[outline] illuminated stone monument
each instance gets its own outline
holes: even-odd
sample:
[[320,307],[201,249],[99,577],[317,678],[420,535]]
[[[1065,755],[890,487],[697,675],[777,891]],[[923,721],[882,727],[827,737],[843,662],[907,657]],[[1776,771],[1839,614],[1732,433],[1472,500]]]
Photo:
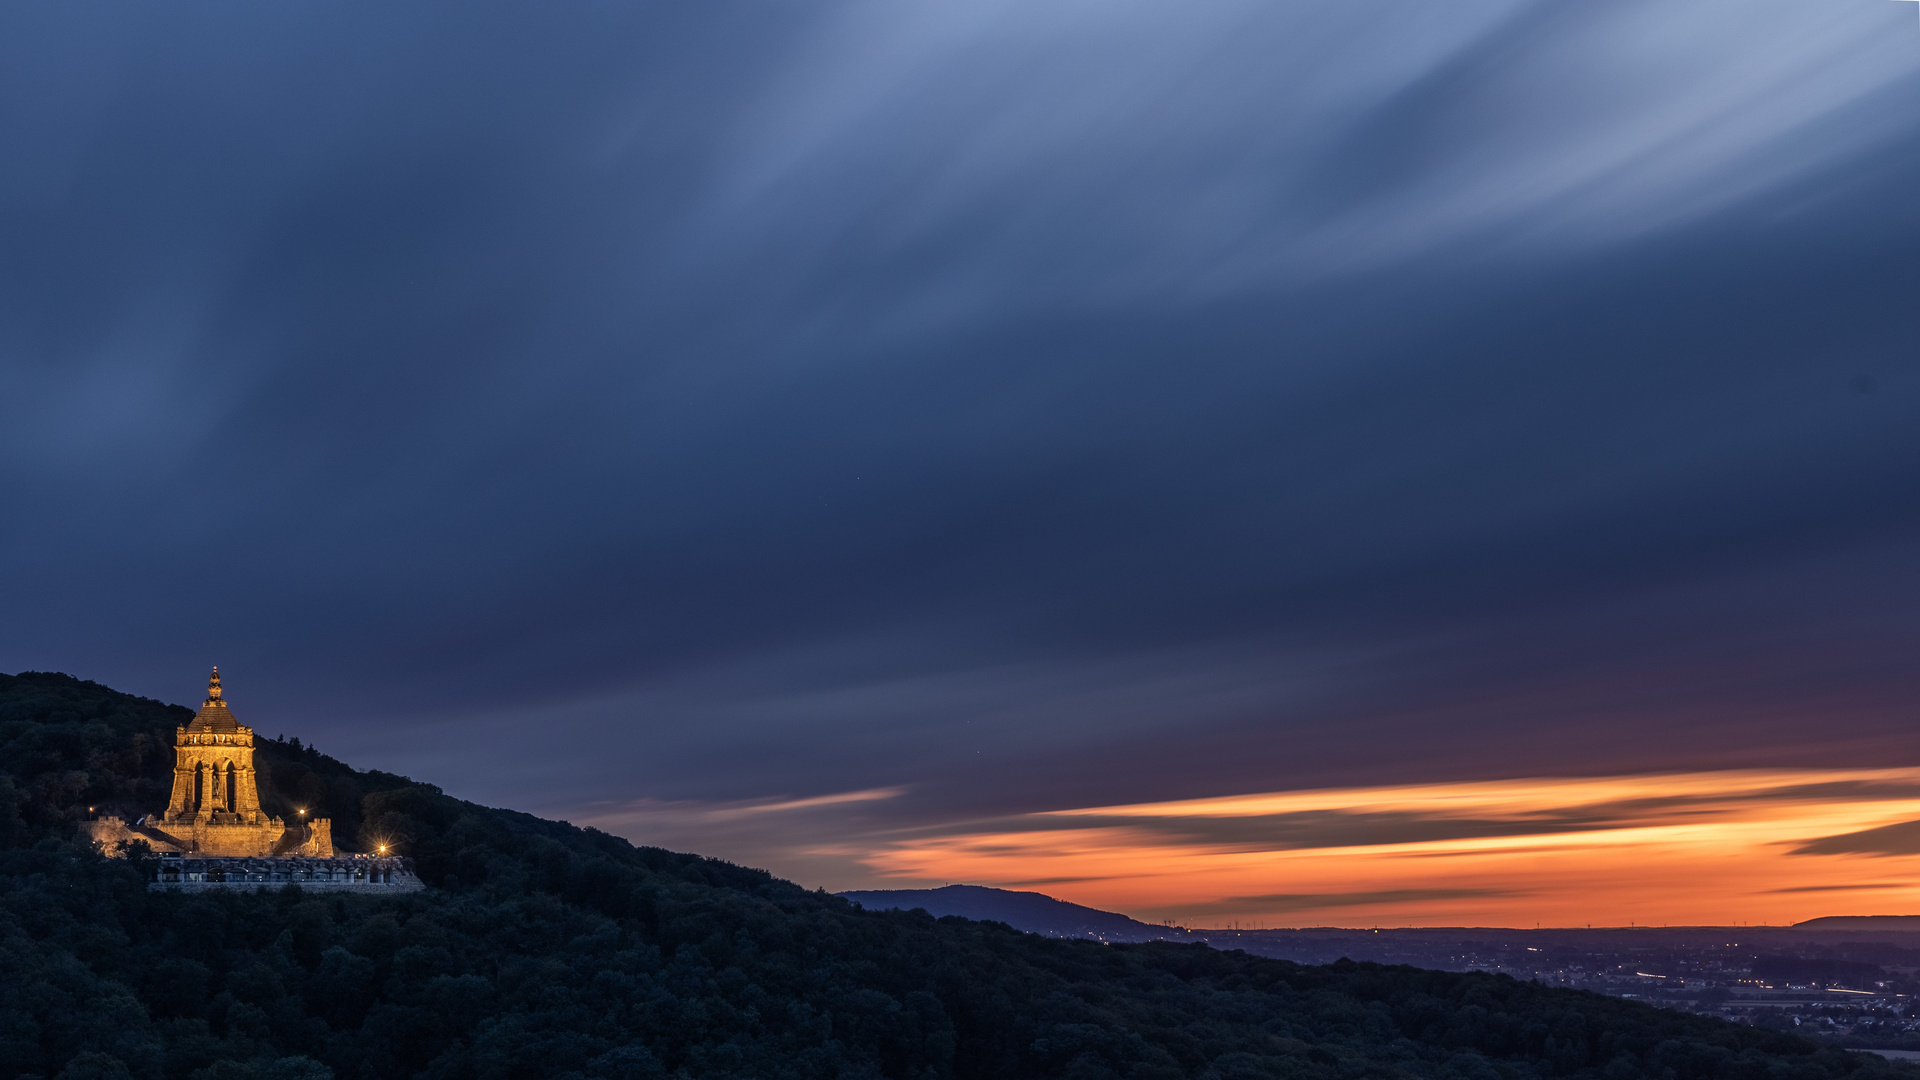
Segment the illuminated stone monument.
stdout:
[[157,819],[145,819],[131,826],[115,816],[92,822],[93,839],[111,853],[123,841],[144,840],[157,852],[206,856],[331,858],[333,854],[329,819],[298,822],[291,827],[278,818],[267,816],[260,807],[255,767],[253,730],[238,723],[225,701],[216,667],[209,681],[207,698],[191,722],[176,729],[174,781],[169,806]]

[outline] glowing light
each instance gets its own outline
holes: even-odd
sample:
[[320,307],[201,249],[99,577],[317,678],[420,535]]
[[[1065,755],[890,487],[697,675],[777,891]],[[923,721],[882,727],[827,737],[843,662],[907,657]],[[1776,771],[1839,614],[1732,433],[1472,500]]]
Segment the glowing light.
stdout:
[[975,883],[1033,890],[1143,918],[1209,926],[1222,919],[1257,917],[1283,925],[1573,925],[1782,923],[1869,907],[1877,911],[1920,910],[1920,831],[1868,832],[1920,820],[1920,769],[1739,771],[1584,778],[1548,778],[1297,791],[1065,810],[887,836],[859,858],[888,878]]

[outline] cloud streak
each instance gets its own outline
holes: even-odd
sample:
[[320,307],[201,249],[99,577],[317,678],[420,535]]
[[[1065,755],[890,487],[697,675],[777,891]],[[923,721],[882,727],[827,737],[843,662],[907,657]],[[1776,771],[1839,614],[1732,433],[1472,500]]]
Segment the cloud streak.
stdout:
[[[1,10],[0,337],[0,528],[1,659],[183,701],[217,661],[250,723],[489,802],[599,816],[639,838],[714,849],[826,884],[885,874],[870,837],[916,829],[929,874],[971,867],[961,837],[997,821],[1010,851],[1075,840],[1222,860],[1406,848],[1406,863],[1462,865],[1508,841],[1554,850],[1617,835],[1652,807],[1544,799],[1532,815],[1335,804],[1202,814],[1186,804],[1225,792],[1377,789],[1496,777],[1911,765],[1920,599],[1920,357],[1917,48],[1908,12],[1877,0],[1580,0],[883,3],[398,7],[368,3],[246,9],[194,1]],[[1378,894],[1461,885],[1339,879],[1209,887],[1208,896]],[[1077,855],[1006,878],[1100,878],[1113,868]],[[1864,792],[1800,793],[1750,805],[1871,802]],[[1722,811],[1670,792],[1672,825]]]
[[1824,837],[1813,840],[1796,849],[1795,854],[1815,855],[1860,854],[1880,856],[1903,856],[1920,854],[1920,821],[1907,821],[1835,836]]
[[[1758,770],[1319,789],[1038,813],[998,819],[904,826],[884,813],[836,821],[829,844],[789,828],[790,856],[819,858],[830,854],[868,872],[841,887],[916,886],[953,880],[1020,888],[1042,883],[1056,896],[1145,918],[1199,921],[1229,915],[1293,925],[1318,921],[1464,925],[1788,922],[1833,913],[1824,894],[1874,891],[1877,903],[1920,902],[1920,885],[1886,881],[1887,859],[1915,855],[1907,838],[1920,811],[1920,769],[1884,770]],[[1274,818],[1297,818],[1298,831],[1270,829]],[[1369,819],[1362,829],[1342,829],[1343,816]],[[634,818],[623,824],[643,834],[649,823]]]

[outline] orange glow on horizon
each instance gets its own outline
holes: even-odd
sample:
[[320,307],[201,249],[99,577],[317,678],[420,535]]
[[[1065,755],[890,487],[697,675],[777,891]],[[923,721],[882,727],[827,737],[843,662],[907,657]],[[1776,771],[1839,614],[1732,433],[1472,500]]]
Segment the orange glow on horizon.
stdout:
[[[1737,770],[1733,771],[1587,778],[1553,778],[1296,791],[1057,811],[889,837],[857,853],[861,862],[898,883],[957,881],[1039,891],[1091,906],[1197,926],[1240,925],[1574,925],[1786,923],[1829,914],[1920,913],[1920,837],[1831,839],[1920,819],[1920,770]],[[1816,840],[1828,851],[1795,853]]]

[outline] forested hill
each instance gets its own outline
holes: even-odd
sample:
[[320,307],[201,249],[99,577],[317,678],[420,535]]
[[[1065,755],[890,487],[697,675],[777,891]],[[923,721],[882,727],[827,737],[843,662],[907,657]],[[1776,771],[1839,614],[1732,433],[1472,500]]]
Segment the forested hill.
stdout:
[[164,804],[171,732],[187,712],[57,674],[0,678],[0,1076],[71,1080],[378,1080],[391,1077],[601,1080],[656,1077],[1173,1078],[1352,1080],[1368,1077],[1800,1080],[1919,1076],[1914,1070],[1783,1035],[1499,977],[1344,963],[1318,969],[1182,944],[1107,945],[1020,934],[1003,925],[899,911],[868,911],[756,871],[457,800],[398,776],[359,772],[292,742],[269,742],[259,753],[276,798],[324,809],[341,839],[380,836],[414,858],[428,891],[390,898],[264,890],[193,895],[147,892],[137,863],[100,857],[74,838],[89,804],[147,813]]

